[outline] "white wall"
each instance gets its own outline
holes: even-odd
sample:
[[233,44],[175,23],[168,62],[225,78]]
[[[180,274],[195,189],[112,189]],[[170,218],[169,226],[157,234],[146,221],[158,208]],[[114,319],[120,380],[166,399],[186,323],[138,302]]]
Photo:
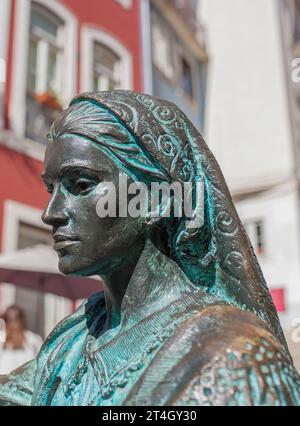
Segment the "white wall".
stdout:
[[284,288],[288,309],[292,309],[293,305],[300,305],[300,267],[299,238],[295,238],[299,233],[297,194],[294,185],[285,185],[276,190],[267,194],[243,201],[235,204],[242,221],[246,222],[252,219],[262,219],[264,224],[264,239],[265,245],[264,254],[258,257],[259,262],[262,269],[269,288]]
[[287,179],[291,176],[293,165],[292,150],[286,91],[283,57],[281,47],[280,23],[278,17],[277,0],[201,0],[200,5],[201,19],[205,26],[208,43],[209,61],[205,135],[208,143],[218,159],[231,190],[237,191]]

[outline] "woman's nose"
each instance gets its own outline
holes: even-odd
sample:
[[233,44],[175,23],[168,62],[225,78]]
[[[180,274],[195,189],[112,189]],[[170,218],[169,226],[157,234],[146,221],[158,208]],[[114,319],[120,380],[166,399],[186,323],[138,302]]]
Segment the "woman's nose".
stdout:
[[66,225],[68,221],[68,216],[66,210],[66,201],[64,196],[58,188],[53,193],[51,198],[49,202],[42,215],[42,219],[45,224],[55,227],[60,226]]

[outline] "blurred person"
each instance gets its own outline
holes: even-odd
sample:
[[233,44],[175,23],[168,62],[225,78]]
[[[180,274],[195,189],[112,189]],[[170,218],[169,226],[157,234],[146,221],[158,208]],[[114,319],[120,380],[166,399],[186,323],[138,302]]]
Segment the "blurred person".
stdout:
[[7,374],[27,362],[36,357],[42,344],[42,340],[40,336],[27,329],[26,319],[26,315],[23,309],[16,305],[8,307],[3,316],[7,330],[0,331],[0,374]]

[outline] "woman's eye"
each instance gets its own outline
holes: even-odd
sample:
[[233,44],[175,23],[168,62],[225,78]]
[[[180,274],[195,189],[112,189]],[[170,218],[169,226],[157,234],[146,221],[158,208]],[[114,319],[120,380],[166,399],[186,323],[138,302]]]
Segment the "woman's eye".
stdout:
[[83,179],[78,179],[75,183],[75,187],[77,191],[77,192],[81,193],[85,193],[92,189],[93,185],[94,186],[93,182]]
[[95,187],[96,183],[95,181],[89,178],[83,177],[73,177],[65,176],[62,180],[63,187],[70,193],[75,196],[81,194],[81,195],[85,195],[87,194]]
[[53,185],[49,185],[47,188],[47,192],[50,194],[54,193],[53,192],[53,188],[54,189]]

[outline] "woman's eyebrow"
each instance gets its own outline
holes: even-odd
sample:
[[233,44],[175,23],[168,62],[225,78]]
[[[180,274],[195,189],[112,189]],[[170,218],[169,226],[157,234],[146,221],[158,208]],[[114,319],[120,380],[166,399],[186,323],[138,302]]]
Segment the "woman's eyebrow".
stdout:
[[57,175],[58,178],[60,178],[64,176],[69,173],[80,172],[85,171],[95,173],[99,175],[100,174],[102,174],[106,171],[102,169],[100,169],[96,170],[96,169],[83,165],[65,165],[63,166],[62,166]]
[[104,169],[103,168],[99,169],[92,168],[85,165],[80,165],[64,164],[66,165],[62,165],[59,171],[53,177],[49,176],[45,171],[41,175],[42,180],[46,183],[56,178],[60,179],[69,173],[80,172],[85,171],[94,173],[98,175],[103,175],[109,171]]

